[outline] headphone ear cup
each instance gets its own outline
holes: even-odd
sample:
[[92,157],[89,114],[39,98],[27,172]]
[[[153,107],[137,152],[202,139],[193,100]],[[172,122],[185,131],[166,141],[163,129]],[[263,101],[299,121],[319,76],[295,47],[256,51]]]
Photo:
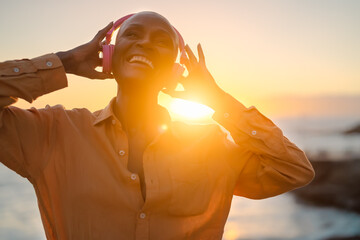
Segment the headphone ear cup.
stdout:
[[103,68],[103,72],[106,73],[111,73],[112,58],[114,50],[114,45],[112,44],[106,45],[106,44],[102,46],[103,58],[102,66]]

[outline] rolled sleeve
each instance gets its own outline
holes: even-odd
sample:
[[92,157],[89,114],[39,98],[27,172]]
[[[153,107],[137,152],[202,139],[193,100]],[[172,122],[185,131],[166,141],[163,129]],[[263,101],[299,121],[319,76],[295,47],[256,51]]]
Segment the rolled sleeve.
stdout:
[[247,108],[235,100],[229,100],[223,109],[214,113],[213,118],[216,121],[229,131],[236,144],[235,150],[230,159],[231,163],[238,171],[238,181],[236,185],[234,193],[238,195],[256,199],[264,198],[274,196],[282,193],[308,184],[314,178],[314,171],[304,152],[286,138],[281,130],[269,119],[262,114],[254,107]]
[[38,110],[34,108],[26,110],[11,106],[18,98],[31,102],[40,96],[49,93],[67,86],[67,78],[61,60],[54,54],[48,54],[37,58],[8,61],[0,63],[0,150],[0,161],[11,169],[23,176],[29,178],[38,174],[46,163],[45,155],[51,143],[52,139],[53,114],[50,108],[42,109]]
[[0,107],[5,107],[6,98],[12,97],[13,98],[21,98],[29,102],[31,102],[40,96],[62,88],[67,87],[67,81],[66,74],[60,59],[54,54],[48,54],[43,56],[31,59],[27,59],[8,61],[0,63],[0,96],[2,99],[0,103]]

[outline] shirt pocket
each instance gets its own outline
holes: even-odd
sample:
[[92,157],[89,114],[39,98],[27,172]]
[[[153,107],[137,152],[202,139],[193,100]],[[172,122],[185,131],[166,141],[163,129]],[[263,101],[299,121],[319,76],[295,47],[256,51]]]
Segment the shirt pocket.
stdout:
[[173,215],[183,216],[187,216],[198,215],[204,213],[207,209],[209,205],[212,191],[206,166],[204,164],[194,163],[185,163],[180,166],[174,166],[170,168],[171,177],[172,185],[172,193],[170,202],[169,207],[169,213]]

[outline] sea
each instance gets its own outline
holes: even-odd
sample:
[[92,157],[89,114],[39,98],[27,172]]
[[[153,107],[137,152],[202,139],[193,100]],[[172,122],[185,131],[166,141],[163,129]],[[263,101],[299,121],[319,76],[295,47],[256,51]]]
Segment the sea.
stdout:
[[335,116],[311,117],[307,116],[299,117],[273,119],[273,122],[282,129],[284,135],[299,147],[306,152],[308,157],[312,159],[323,160],[345,160],[360,159],[360,133],[356,134],[344,134],[344,132],[360,125],[360,115],[358,116]]
[[[290,192],[282,195],[262,200],[254,200],[238,197],[233,198],[232,206],[222,239],[227,240],[277,239],[312,240],[323,240],[332,237],[341,237],[360,236],[360,214],[329,207],[321,207],[306,205],[297,201]],[[296,118],[281,118],[272,120],[283,130],[284,135],[306,152],[310,158],[318,160],[344,161],[349,160],[360,160],[360,134],[342,134],[347,130],[360,124],[360,118],[354,117],[298,117]],[[34,191],[30,183],[25,179],[19,176],[0,164],[0,240],[37,240],[46,239],[41,222]]]

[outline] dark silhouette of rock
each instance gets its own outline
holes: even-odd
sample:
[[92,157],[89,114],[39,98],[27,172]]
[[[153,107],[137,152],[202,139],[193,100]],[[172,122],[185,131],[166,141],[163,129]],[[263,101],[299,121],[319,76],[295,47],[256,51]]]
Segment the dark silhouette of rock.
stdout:
[[312,183],[305,187],[293,191],[299,201],[305,203],[321,206],[330,206],[360,213],[360,159],[349,161],[311,161],[315,170],[316,175]]
[[332,237],[325,240],[360,240],[360,234],[359,236],[347,237]]
[[343,133],[348,134],[360,133],[360,124],[350,129],[345,131],[345,132]]

